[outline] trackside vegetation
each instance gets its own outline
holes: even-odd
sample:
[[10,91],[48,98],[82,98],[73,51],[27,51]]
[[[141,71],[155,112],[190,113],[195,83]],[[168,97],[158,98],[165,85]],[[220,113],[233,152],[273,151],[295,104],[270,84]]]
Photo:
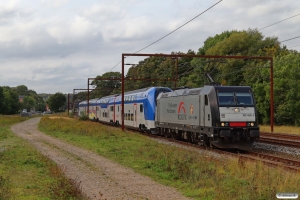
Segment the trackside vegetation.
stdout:
[[0,116],[0,200],[19,199],[38,200],[45,199],[43,200],[52,199],[85,199],[82,195],[79,186],[64,176],[62,171],[58,168],[56,164],[44,156],[39,153],[31,146],[27,142],[16,136],[10,131],[10,126],[27,119],[19,116]]
[[243,161],[238,158],[230,158],[219,155],[215,155],[210,151],[193,151],[180,148],[159,143],[140,134],[129,131],[123,132],[118,128],[105,126],[99,123],[74,119],[59,117],[43,117],[40,122],[39,129],[48,134],[68,142],[72,144],[92,151],[107,158],[117,162],[125,166],[132,168],[137,172],[151,177],[156,181],[166,185],[174,187],[188,197],[195,199],[238,199],[242,200],[263,199],[276,199],[276,192],[299,192],[300,178],[300,173],[296,172],[286,171],[285,169],[269,167],[259,162],[247,162]]
[[[273,132],[276,133],[283,133],[300,135],[300,127],[296,126],[274,126],[274,128]],[[261,125],[260,127],[260,131],[267,132],[271,132],[271,127],[267,125]]]

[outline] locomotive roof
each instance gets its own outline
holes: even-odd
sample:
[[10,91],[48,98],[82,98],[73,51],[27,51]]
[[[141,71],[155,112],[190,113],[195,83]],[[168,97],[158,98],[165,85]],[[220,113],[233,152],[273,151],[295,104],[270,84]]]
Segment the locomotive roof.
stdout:
[[245,89],[251,90],[251,87],[249,86],[210,86],[206,85],[206,86],[199,88],[195,88],[189,89],[187,88],[183,89],[175,90],[171,92],[162,93],[160,98],[164,98],[180,96],[197,95],[201,94],[199,93],[206,94],[210,93],[211,90],[232,91],[234,88],[234,91],[245,91]]

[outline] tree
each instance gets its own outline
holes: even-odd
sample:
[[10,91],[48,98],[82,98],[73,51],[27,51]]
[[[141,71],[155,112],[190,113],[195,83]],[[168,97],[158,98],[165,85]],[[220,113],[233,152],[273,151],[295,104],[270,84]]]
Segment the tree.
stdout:
[[66,96],[63,94],[59,92],[58,93],[54,93],[56,94],[50,96],[48,100],[48,104],[49,108],[53,111],[57,111],[56,112],[61,110],[61,108],[65,105],[66,101]]
[[1,103],[3,106],[1,112],[1,114],[16,114],[18,112],[19,108],[19,99],[17,93],[9,87],[6,86],[2,88],[3,90],[4,101]]
[[36,102],[34,98],[30,96],[25,96],[22,103],[21,102],[22,109],[27,109],[27,111],[29,111],[33,110],[34,107],[35,109]]
[[28,90],[27,86],[23,85],[20,85],[15,88],[17,94],[20,95],[27,95]]
[[0,114],[4,114],[1,112],[3,112],[4,106],[4,98],[3,89],[4,88],[0,87]]
[[[121,81],[119,80],[104,80],[107,79],[120,79],[121,77],[121,73],[117,72],[109,72],[105,73],[101,76],[97,76],[95,81],[94,79],[91,84],[91,85],[95,85],[96,87],[94,91],[93,90],[94,96],[96,96],[99,98],[104,96],[108,96],[108,95],[120,93],[121,89]],[[98,78],[98,81],[97,79]]]
[[[278,38],[274,37],[264,37],[257,29],[249,29],[249,30],[225,32],[214,37],[209,37],[205,42],[203,47],[198,50],[198,55],[225,55],[262,56],[277,56],[284,50],[280,48]],[[216,82],[227,85],[253,85],[258,77],[253,77],[253,74],[259,73],[257,66],[264,66],[267,61],[255,60],[227,59],[222,60],[218,63],[216,59],[212,59],[194,58],[191,63],[195,68],[195,72],[198,76],[193,74],[189,77],[187,82],[191,84],[193,82],[206,84],[206,77],[200,74],[213,72],[213,77]],[[204,85],[198,85],[199,87]]]
[[294,52],[292,51],[288,54],[283,56],[279,56],[275,58],[274,77],[275,82],[274,85],[274,98],[275,106],[274,104],[275,114],[275,123],[282,125],[295,125],[300,126],[300,117],[299,113],[300,107],[300,90],[299,86],[300,74],[300,53]]

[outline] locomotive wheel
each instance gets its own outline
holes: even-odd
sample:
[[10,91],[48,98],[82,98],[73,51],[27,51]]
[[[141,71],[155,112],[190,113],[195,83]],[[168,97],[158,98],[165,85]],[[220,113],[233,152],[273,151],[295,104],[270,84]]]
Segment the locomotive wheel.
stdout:
[[192,143],[192,140],[191,133],[188,132],[187,135],[187,141],[188,143]]
[[210,138],[209,142],[209,146],[212,150],[214,148],[212,138]]
[[176,140],[177,139],[176,134],[177,133],[171,133],[171,136],[173,140]]
[[208,135],[204,135],[203,140],[203,146],[206,147],[210,147],[210,143],[211,144],[208,137],[206,136]]

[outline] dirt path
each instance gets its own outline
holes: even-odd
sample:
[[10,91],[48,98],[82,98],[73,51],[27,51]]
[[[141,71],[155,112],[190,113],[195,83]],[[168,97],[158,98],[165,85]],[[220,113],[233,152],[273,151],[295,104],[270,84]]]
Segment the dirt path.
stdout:
[[136,173],[131,169],[124,167],[109,160],[92,152],[69,144],[44,134],[37,129],[37,125],[41,118],[34,118],[15,125],[10,128],[17,135],[28,141],[42,153],[58,164],[58,166],[64,169],[66,176],[74,180],[80,184],[85,195],[91,199],[155,199],[155,200],[162,199],[166,200],[169,199],[187,199],[179,193],[173,188],[164,186],[155,182],[151,179],[142,175]]

